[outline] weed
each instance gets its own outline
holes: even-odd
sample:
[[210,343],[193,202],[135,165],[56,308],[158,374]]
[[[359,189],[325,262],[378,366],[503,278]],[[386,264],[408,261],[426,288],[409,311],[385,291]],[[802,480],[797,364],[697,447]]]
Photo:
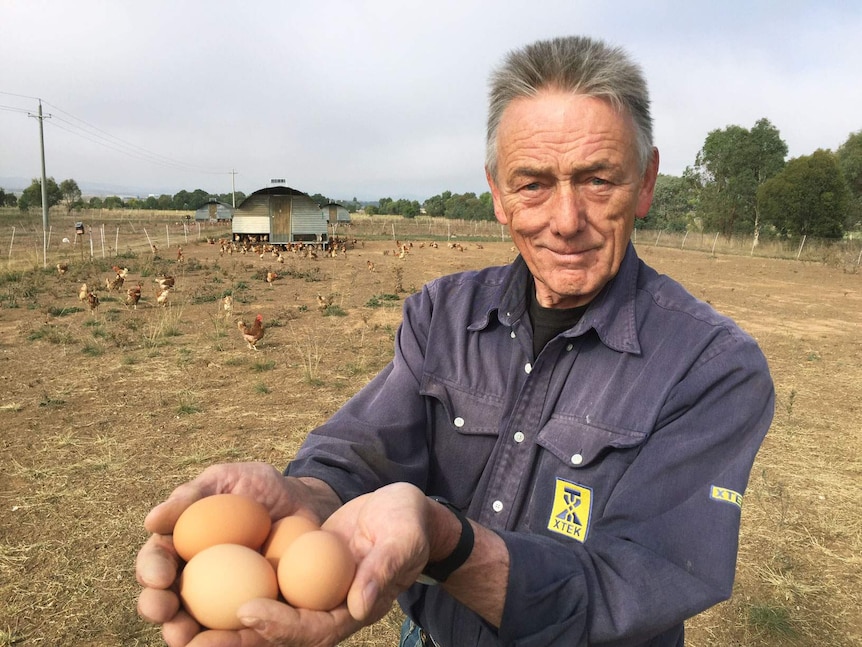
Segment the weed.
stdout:
[[785,409],[789,417],[792,413],[792,410],[795,399],[797,393],[795,389],[791,389],[790,394],[789,392],[785,405]]
[[48,307],[48,313],[49,315],[57,318],[73,314],[80,312],[83,312],[83,308],[73,306],[71,307]]
[[104,350],[101,346],[94,344],[86,343],[82,348],[82,353],[89,356],[94,357],[98,357],[104,354]]
[[375,308],[387,306],[394,306],[400,301],[400,297],[396,294],[387,294],[383,294],[373,295],[365,304],[366,307]]
[[74,339],[71,333],[66,329],[59,329],[53,326],[48,325],[44,325],[39,328],[32,331],[28,334],[28,340],[33,341],[41,340],[60,345],[65,345],[73,343]]
[[201,412],[202,410],[201,406],[195,401],[194,395],[188,392],[180,393],[180,402],[177,408],[177,415],[189,415]]
[[44,394],[42,399],[40,400],[39,405],[40,407],[49,408],[58,407],[66,404],[65,400],[58,398],[53,398],[47,394]]
[[325,308],[323,312],[323,316],[336,316],[340,317],[347,316],[347,312],[339,306],[335,304],[331,304]]
[[270,393],[270,389],[266,384],[262,383],[257,383],[254,388],[255,392],[259,394],[266,394]]
[[791,622],[789,611],[783,607],[766,604],[755,604],[749,610],[749,623],[755,628],[761,632],[777,636],[792,636],[796,634]]
[[253,363],[251,368],[255,372],[260,372],[269,371],[274,369],[276,364],[275,361],[269,360],[262,362],[257,362]]
[[233,357],[226,359],[223,365],[231,367],[236,367],[243,366],[247,364],[247,358],[243,356],[239,356]]

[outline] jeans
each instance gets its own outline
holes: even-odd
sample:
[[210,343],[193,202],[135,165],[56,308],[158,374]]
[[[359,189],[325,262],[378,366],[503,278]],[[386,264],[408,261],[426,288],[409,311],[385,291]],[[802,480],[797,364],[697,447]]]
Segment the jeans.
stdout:
[[402,623],[399,647],[439,647],[439,645],[420,627],[408,618]]

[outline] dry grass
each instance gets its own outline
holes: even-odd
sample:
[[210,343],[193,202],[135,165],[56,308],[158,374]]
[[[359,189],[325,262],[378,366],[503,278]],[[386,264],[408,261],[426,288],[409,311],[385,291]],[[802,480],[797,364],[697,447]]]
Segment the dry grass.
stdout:
[[[482,240],[483,250],[461,238],[466,252],[415,247],[405,260],[392,254],[391,231],[431,225],[378,219],[356,226],[363,240],[344,258],[285,263],[285,277],[270,286],[259,277],[269,264],[256,257],[219,256],[216,246],[182,240],[181,228],[170,237],[183,245],[187,264],[179,268],[162,240],[163,259],[152,259],[145,244],[121,246],[121,261],[145,287],[138,310],[126,309],[120,296],[104,293],[97,313],[78,307],[77,288],[82,281],[102,286],[114,258],[83,260],[69,253],[70,270],[65,276],[43,269],[33,241],[17,231],[15,261],[0,277],[0,599],[0,645],[159,645],[158,631],[135,617],[134,555],[145,538],[143,515],[175,486],[216,461],[262,460],[280,466],[291,459],[308,431],[328,417],[387,362],[400,316],[400,298],[440,273],[512,260],[511,243]],[[862,511],[859,423],[862,363],[862,277],[838,265],[722,255],[641,245],[638,249],[647,262],[683,281],[694,293],[735,318],[758,338],[770,361],[778,394],[775,422],[754,467],[744,510],[738,576],[733,599],[689,621],[688,644],[696,646],[862,645],[862,580]],[[348,644],[378,646],[397,644],[398,613],[351,638]],[[235,318],[252,318],[259,311],[269,326],[257,353],[249,350],[235,328]],[[154,276],[162,271],[177,276],[177,288],[167,309],[155,306]],[[324,316],[316,307],[316,294],[332,297],[345,316]],[[234,313],[226,318],[220,310],[223,294],[234,296]],[[164,225],[148,226],[151,237]],[[139,238],[147,223],[136,223]]]

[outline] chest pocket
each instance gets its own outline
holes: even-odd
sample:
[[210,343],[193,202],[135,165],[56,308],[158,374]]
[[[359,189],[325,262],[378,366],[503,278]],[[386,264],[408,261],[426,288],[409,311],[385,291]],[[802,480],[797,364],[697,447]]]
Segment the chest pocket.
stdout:
[[420,392],[426,399],[430,456],[430,490],[442,495],[457,505],[464,506],[471,499],[483,471],[495,447],[503,412],[503,399],[493,395],[472,392],[426,374],[420,387]]
[[[580,418],[555,414],[540,431],[537,438],[537,443],[552,454],[567,467],[578,470],[590,469],[608,455],[616,451],[637,448],[646,440],[646,434],[627,430],[616,430],[589,423]],[[623,452],[630,455],[633,461],[635,452]]]
[[571,483],[590,495],[590,516],[594,520],[601,515],[608,498],[619,480],[637,456],[647,437],[645,433],[606,428],[575,417],[556,415],[538,432],[537,443],[542,451],[525,521],[534,532],[547,533],[550,520],[559,504],[560,489],[557,482]]

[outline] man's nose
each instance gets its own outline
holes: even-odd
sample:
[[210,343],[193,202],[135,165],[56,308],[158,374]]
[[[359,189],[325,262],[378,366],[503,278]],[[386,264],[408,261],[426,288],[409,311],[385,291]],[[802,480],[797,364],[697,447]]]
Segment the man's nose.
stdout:
[[561,183],[555,192],[550,223],[550,228],[553,234],[563,237],[571,237],[581,231],[586,225],[587,219],[586,202],[578,187],[567,184]]

